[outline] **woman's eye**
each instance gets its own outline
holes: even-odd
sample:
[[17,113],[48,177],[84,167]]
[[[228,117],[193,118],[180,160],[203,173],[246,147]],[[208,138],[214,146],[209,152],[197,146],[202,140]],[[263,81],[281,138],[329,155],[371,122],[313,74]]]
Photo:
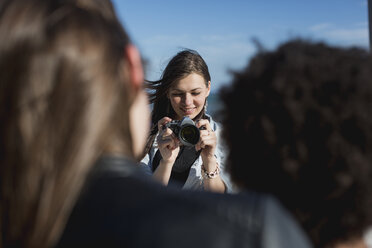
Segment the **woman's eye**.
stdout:
[[192,95],[196,96],[200,94],[200,92],[193,92]]

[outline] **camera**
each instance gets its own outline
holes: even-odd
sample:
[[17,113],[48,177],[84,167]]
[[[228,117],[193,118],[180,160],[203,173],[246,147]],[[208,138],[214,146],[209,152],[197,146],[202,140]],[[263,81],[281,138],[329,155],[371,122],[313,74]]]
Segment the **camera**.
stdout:
[[187,117],[183,117],[183,119],[179,121],[175,120],[165,124],[165,128],[170,128],[173,132],[179,139],[182,144],[186,146],[193,146],[197,144],[200,138],[200,132],[199,130],[192,119],[186,116]]

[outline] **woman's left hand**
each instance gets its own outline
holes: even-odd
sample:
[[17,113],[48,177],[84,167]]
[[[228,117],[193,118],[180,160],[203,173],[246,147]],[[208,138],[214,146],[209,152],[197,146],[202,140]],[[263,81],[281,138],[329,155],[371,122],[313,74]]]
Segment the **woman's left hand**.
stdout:
[[215,161],[215,156],[214,156],[217,144],[217,138],[215,133],[211,128],[209,121],[206,119],[200,119],[196,124],[196,126],[200,129],[200,127],[204,126],[206,130],[200,130],[200,139],[198,143],[195,145],[195,149],[198,151],[202,148],[201,155],[204,165],[211,164],[208,162],[213,161]]
[[[196,124],[200,131],[200,138],[199,142],[194,146],[197,151],[201,150],[201,156],[203,164],[202,168],[209,173],[213,172],[218,171],[218,164],[216,156],[215,158],[215,153],[217,145],[217,137],[215,132],[211,128],[209,121],[205,119],[202,119],[196,123]],[[226,186],[219,175],[212,179],[208,179],[204,180],[204,189],[210,191],[218,192],[222,193],[226,192]],[[200,129],[203,125],[205,128],[204,130],[200,130]]]

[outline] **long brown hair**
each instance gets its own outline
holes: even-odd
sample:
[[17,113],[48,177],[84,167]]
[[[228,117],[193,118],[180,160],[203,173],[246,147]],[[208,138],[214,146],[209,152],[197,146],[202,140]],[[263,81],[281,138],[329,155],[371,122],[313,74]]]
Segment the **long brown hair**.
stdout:
[[115,150],[132,157],[131,140],[128,123],[128,108],[132,101],[126,85],[125,58],[125,47],[130,41],[114,12],[112,4],[109,0],[5,0],[0,5],[0,164],[0,218],[0,246],[49,247],[57,241],[89,171],[97,158],[115,146]]
[[[166,116],[173,118],[175,117],[175,113],[167,96],[169,89],[180,80],[193,73],[198,74],[204,78],[207,88],[211,78],[208,67],[205,61],[197,51],[189,49],[184,49],[176,54],[169,62],[164,70],[160,79],[156,81],[146,81],[146,85],[149,92],[150,103],[153,103],[152,118],[152,126],[149,138],[148,139],[145,150],[145,154],[150,150],[158,130],[157,124],[160,119]],[[205,108],[203,108],[201,112],[195,118],[195,119],[205,118]]]

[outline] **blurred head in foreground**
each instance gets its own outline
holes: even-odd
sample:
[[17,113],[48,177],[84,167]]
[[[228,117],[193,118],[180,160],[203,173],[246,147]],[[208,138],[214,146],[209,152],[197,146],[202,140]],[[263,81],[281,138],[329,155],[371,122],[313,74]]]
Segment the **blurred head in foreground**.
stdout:
[[355,245],[360,243],[363,234],[372,223],[372,61],[368,51],[356,48],[338,48],[319,43],[314,43],[301,40],[294,40],[281,45],[277,50],[270,52],[260,51],[244,70],[235,74],[231,89],[225,88],[221,92],[225,106],[224,135],[230,149],[228,160],[229,168],[234,182],[244,189],[273,194],[294,214],[310,237],[316,247],[337,247],[337,245]]
[[97,158],[106,154],[120,154],[133,158],[141,154],[148,134],[146,129],[149,118],[146,96],[142,89],[143,77],[141,59],[137,50],[131,43],[115,14],[111,2],[107,0],[5,0],[0,2],[0,180],[1,184],[0,203],[0,239],[3,245],[42,247],[52,245],[58,238],[88,173]]

